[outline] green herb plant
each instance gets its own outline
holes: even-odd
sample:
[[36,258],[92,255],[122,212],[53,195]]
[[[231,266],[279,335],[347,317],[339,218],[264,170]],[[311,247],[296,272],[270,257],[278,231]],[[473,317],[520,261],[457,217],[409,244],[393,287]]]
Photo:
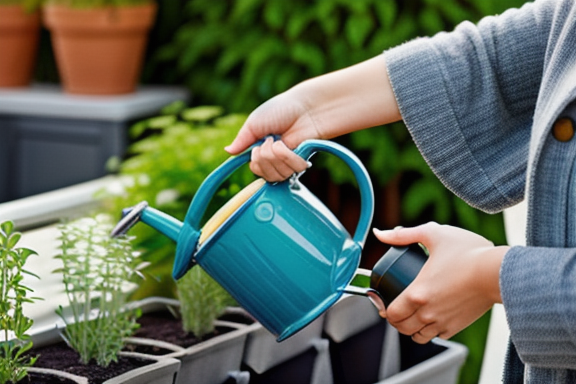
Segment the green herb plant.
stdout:
[[15,383],[23,379],[27,374],[27,370],[35,363],[36,359],[24,355],[33,345],[30,336],[26,334],[33,324],[33,320],[25,316],[23,312],[23,304],[33,302],[39,298],[27,296],[32,290],[23,284],[23,279],[26,274],[39,277],[23,268],[29,256],[37,254],[33,250],[16,246],[21,237],[21,233],[14,231],[14,225],[10,220],[0,223],[0,279],[1,287],[0,310],[0,329],[3,333],[0,337],[0,383],[4,384],[8,382]]
[[186,332],[190,332],[199,337],[206,335],[214,331],[214,320],[218,318],[224,311],[226,307],[234,304],[234,300],[229,295],[222,287],[199,267],[197,266],[186,273],[177,283],[178,296],[180,303],[180,313],[183,328]]
[[140,269],[146,266],[139,260],[139,253],[134,251],[129,237],[111,238],[110,233],[113,227],[111,217],[103,214],[92,217],[86,217],[60,225],[61,237],[61,254],[56,256],[62,260],[63,267],[54,272],[61,272],[69,304],[68,308],[59,308],[56,312],[66,324],[62,336],[68,345],[79,353],[81,361],[87,365],[93,358],[99,364],[104,367],[117,360],[118,353],[124,346],[123,338],[131,336],[138,327],[136,320],[139,315],[138,311],[127,309],[127,297],[136,276],[141,276]]

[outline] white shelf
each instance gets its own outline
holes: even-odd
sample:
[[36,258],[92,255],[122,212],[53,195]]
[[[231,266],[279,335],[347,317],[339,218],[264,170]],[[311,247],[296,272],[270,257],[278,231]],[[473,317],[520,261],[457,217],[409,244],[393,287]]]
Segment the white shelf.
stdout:
[[37,84],[29,87],[13,88],[0,88],[0,114],[62,118],[75,118],[85,120],[126,121],[145,116],[151,111],[155,111],[172,102],[180,100],[187,101],[190,95],[183,87],[152,86],[141,86],[133,93],[122,95],[101,96],[83,95],[74,95],[66,94],[58,85]]

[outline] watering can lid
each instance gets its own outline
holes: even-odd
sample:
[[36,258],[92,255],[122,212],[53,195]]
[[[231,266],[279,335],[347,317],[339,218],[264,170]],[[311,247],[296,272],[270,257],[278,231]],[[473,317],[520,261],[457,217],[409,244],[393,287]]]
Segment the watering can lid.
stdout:
[[260,178],[251,183],[240,191],[225,204],[206,222],[202,229],[198,243],[201,244],[207,239],[236,211],[266,183],[264,179]]

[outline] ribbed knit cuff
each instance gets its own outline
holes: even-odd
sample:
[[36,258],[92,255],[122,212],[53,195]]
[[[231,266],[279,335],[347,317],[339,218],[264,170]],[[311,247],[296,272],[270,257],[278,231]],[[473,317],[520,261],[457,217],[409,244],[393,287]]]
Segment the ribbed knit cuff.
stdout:
[[572,282],[565,283],[566,279],[574,279],[573,262],[575,258],[574,249],[527,247],[515,246],[508,251],[501,266],[500,279],[501,294],[513,342],[519,355],[524,362],[538,367],[561,368],[573,369],[576,364],[576,330],[569,325],[574,322],[574,302],[576,302],[576,292],[571,292]]

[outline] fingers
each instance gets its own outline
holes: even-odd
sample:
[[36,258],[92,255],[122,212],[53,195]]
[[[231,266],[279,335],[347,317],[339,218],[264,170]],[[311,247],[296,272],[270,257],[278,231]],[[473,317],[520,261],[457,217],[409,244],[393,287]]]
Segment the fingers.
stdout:
[[426,308],[427,301],[422,298],[418,299],[414,293],[410,292],[405,292],[405,294],[401,295],[393,302],[392,302],[387,310],[387,319],[391,325],[398,329],[399,332],[406,335],[410,335],[415,342],[423,344],[438,336],[441,332],[437,319],[433,312]]
[[387,317],[386,310],[386,309],[383,302],[381,298],[377,293],[368,290],[367,295],[368,297],[375,307],[377,308],[379,316],[385,319]]
[[268,181],[273,182],[285,180],[295,173],[303,172],[308,166],[308,162],[288,148],[282,141],[275,141],[269,137],[261,146],[253,148],[252,151],[250,169],[256,174],[263,177]]
[[425,344],[429,342],[434,338],[439,336],[439,333],[437,329],[436,324],[427,325],[411,335],[412,340],[417,343],[421,344]]

